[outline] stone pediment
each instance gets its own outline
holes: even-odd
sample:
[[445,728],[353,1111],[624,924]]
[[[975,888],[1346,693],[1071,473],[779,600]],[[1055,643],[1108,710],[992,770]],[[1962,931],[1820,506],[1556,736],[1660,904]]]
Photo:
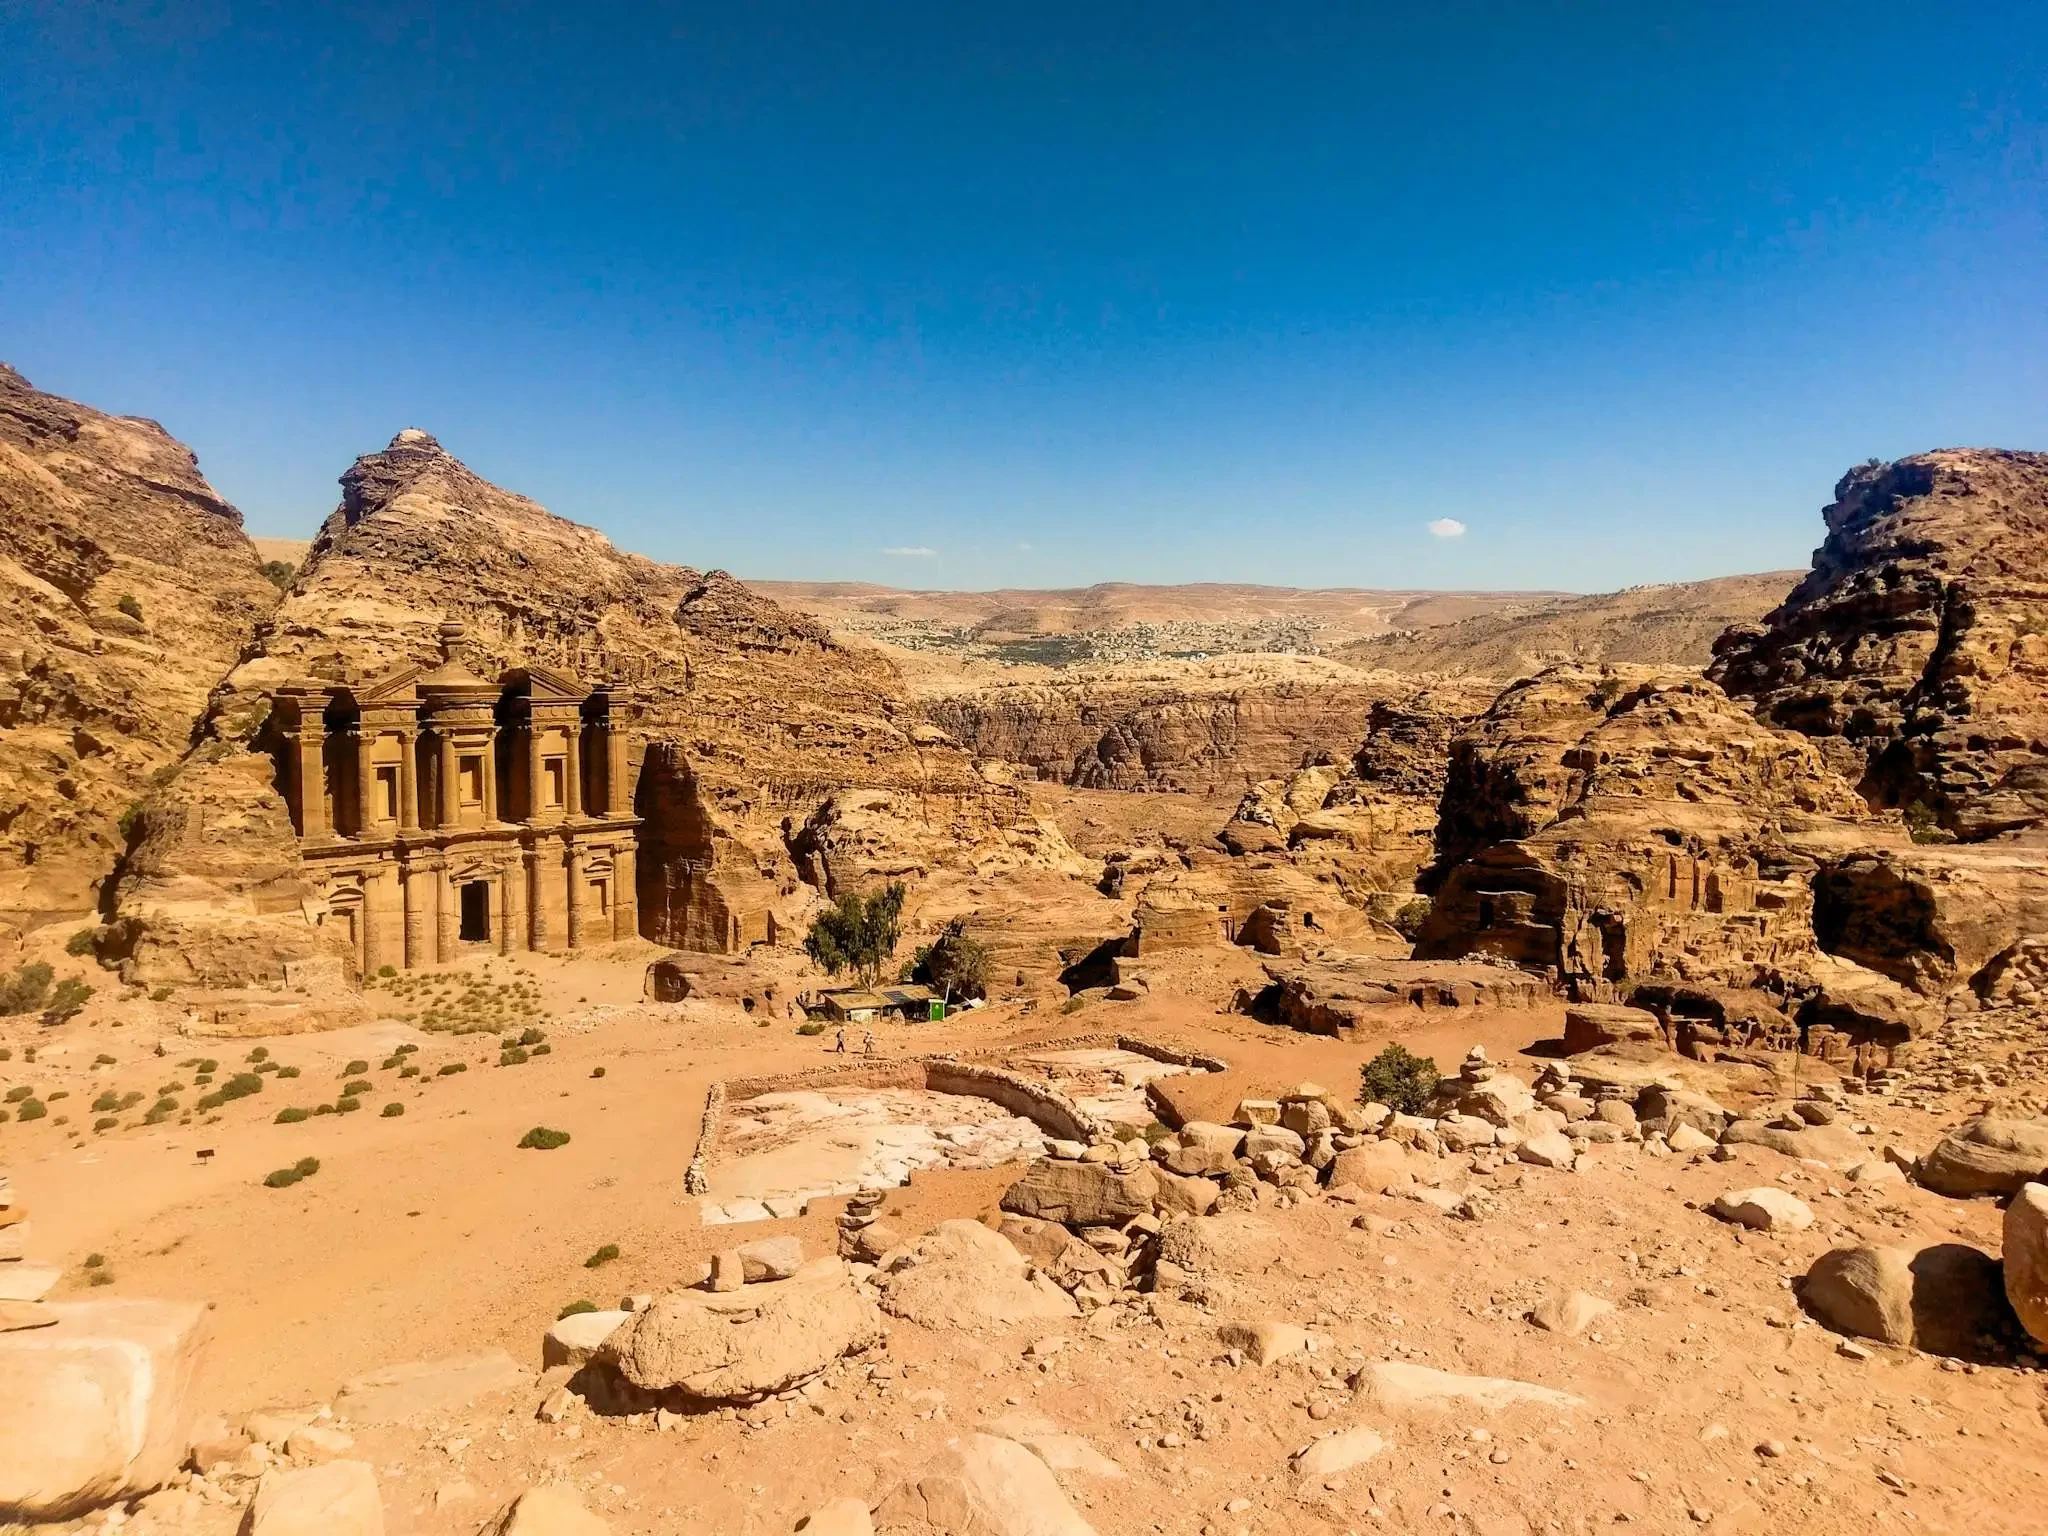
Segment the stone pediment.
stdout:
[[376,678],[353,690],[358,705],[364,707],[376,705],[409,705],[418,703],[418,680],[427,669],[421,664],[412,664]]
[[592,690],[571,676],[539,667],[529,666],[524,671],[527,695],[533,702],[582,702]]

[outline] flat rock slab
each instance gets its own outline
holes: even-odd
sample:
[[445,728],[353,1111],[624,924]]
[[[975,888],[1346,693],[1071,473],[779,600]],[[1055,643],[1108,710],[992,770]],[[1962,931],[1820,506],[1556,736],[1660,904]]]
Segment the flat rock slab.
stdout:
[[529,1385],[533,1374],[503,1351],[403,1364],[375,1371],[347,1382],[334,1402],[335,1413],[357,1425],[391,1424],[424,1413],[444,1412],[498,1392]]
[[1803,1201],[1776,1186],[1760,1186],[1755,1188],[1725,1192],[1711,1203],[1711,1213],[1722,1219],[1756,1230],[1776,1232],[1799,1231],[1811,1226],[1814,1219],[1812,1211]]
[[544,1367],[579,1366],[586,1362],[632,1314],[623,1310],[600,1310],[576,1314],[560,1319],[547,1330],[543,1340],[542,1357]]
[[272,1471],[264,1474],[243,1529],[250,1536],[383,1536],[385,1529],[380,1491],[372,1467],[362,1461],[337,1461],[309,1469]]
[[1053,1470],[1111,1480],[1123,1480],[1127,1474],[1119,1464],[1099,1451],[1084,1437],[1061,1430],[1057,1424],[1043,1416],[1024,1412],[1012,1412],[989,1422],[986,1427],[989,1433],[1018,1442],[1037,1455]]
[[29,1262],[10,1262],[0,1265],[0,1301],[33,1302],[42,1300],[55,1286],[62,1276],[62,1269],[58,1266]]
[[975,1433],[949,1443],[944,1453],[885,1497],[873,1513],[880,1530],[982,1536],[1096,1536],[1093,1527],[1075,1510],[1046,1463],[1018,1442]]
[[611,1527],[607,1521],[588,1510],[573,1490],[554,1484],[533,1489],[520,1496],[490,1528],[491,1536],[610,1536]]
[[1224,1347],[1239,1350],[1256,1364],[1267,1365],[1306,1351],[1308,1344],[1308,1332],[1298,1326],[1278,1321],[1228,1322],[1218,1328],[1218,1338]]
[[1359,1382],[1381,1405],[1394,1410],[1472,1406],[1490,1411],[1526,1405],[1566,1410],[1583,1406],[1585,1400],[1569,1393],[1510,1379],[1455,1374],[1403,1362],[1377,1362],[1366,1365],[1359,1375]]

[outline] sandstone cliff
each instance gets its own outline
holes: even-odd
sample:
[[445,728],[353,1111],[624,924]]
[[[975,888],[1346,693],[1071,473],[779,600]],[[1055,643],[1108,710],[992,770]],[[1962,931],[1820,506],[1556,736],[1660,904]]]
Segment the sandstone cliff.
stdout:
[[189,747],[212,685],[229,669],[277,598],[243,529],[241,517],[200,475],[194,455],[151,420],[112,416],[40,391],[0,364],[0,916],[18,924],[92,911],[96,888],[125,848],[124,814]]
[[1967,841],[2040,824],[2048,811],[2048,454],[1954,449],[1857,467],[1842,478],[1824,512],[1828,534],[1803,582],[1759,625],[1733,630],[1718,644],[1712,674],[1732,694],[1749,699],[1764,719],[1814,738],[1874,804],[1908,809]]

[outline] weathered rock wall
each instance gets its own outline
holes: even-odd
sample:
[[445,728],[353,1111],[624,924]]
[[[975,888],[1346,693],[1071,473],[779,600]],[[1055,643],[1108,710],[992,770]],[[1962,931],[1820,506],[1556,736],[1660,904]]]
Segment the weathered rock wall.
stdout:
[[1952,449],[1858,467],[1843,477],[1824,512],[1828,533],[1805,580],[1759,625],[1732,628],[1717,645],[1712,675],[1770,723],[1813,737],[1874,805],[1918,809],[1958,838],[1977,840],[2040,824],[2048,814],[2048,537],[2048,454]]
[[0,364],[0,918],[19,924],[91,912],[98,888],[125,847],[124,814],[190,746],[209,691],[231,665],[277,598],[236,511],[200,475],[194,455],[153,421],[109,415],[35,389],[15,371]]

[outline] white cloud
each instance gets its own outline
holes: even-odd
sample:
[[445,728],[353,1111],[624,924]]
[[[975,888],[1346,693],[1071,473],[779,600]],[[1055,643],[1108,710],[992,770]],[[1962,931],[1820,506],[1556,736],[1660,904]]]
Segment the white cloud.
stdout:
[[894,557],[923,558],[935,558],[940,553],[937,549],[925,546],[899,546],[885,548],[882,553]]
[[1432,536],[1441,539],[1449,539],[1461,537],[1467,532],[1467,526],[1464,522],[1450,518],[1441,518],[1430,521],[1427,526]]

